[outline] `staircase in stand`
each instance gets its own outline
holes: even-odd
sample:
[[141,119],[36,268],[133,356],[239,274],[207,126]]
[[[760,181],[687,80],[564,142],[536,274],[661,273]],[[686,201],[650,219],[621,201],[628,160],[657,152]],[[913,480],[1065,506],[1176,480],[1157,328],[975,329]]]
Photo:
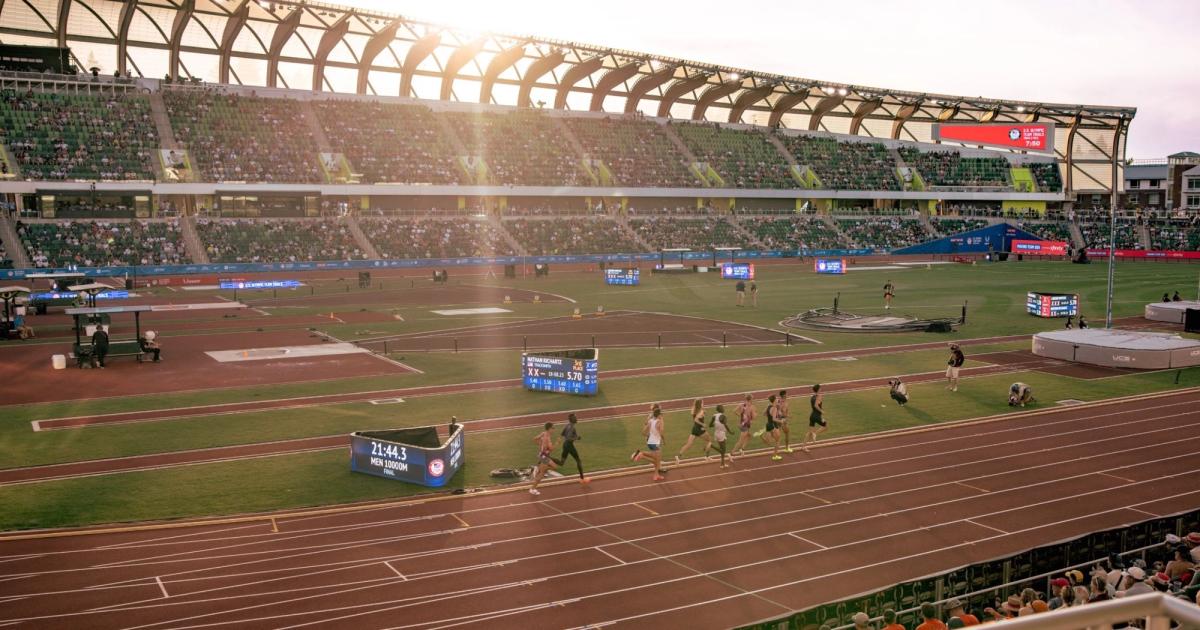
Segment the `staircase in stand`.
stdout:
[[630,226],[627,217],[621,214],[617,214],[612,217],[619,227],[645,252],[653,252],[658,251],[643,239],[639,233]]
[[918,218],[922,226],[928,235],[934,238],[940,238],[941,235],[932,223],[929,217],[924,213],[918,213]]
[[518,242],[506,228],[500,218],[495,216],[489,216],[487,220],[498,232],[505,241],[513,250],[519,256],[529,256],[528,252],[519,241]]
[[300,110],[305,119],[305,122],[312,134],[320,152],[333,153],[334,151],[331,144],[328,139],[310,102],[308,101],[300,101],[301,105]]
[[1148,251],[1152,249],[1152,241],[1148,227],[1144,222],[1142,225],[1138,226],[1138,235],[1140,244],[1143,250]]
[[1067,223],[1069,232],[1071,236],[1072,243],[1075,248],[1083,248],[1088,246],[1084,239],[1081,231],[1077,224],[1073,220]]
[[755,234],[742,225],[740,219],[735,215],[723,217],[734,229],[740,235],[753,247],[761,251],[769,249]]
[[185,247],[191,260],[197,264],[206,264],[211,262],[208,256],[205,248],[199,236],[196,226],[194,216],[190,214],[183,214],[180,218],[180,228],[184,241]]
[[834,231],[838,236],[839,240],[848,247],[857,247],[857,243],[851,240],[841,228],[832,215],[826,214],[822,214],[820,217],[830,229]]
[[[697,164],[702,162],[687,146],[671,124],[664,124],[662,127],[666,136],[687,159],[687,163],[692,165]],[[703,182],[703,187],[711,186],[708,181],[697,173],[693,173]]]
[[365,253],[368,259],[375,260],[381,259],[379,253],[362,229],[354,216],[348,216],[344,218],[344,222],[361,251]]
[[14,268],[27,268],[31,267],[30,261],[23,244],[18,237],[14,225],[7,212],[0,212],[0,241],[2,241],[6,254],[13,262]]
[[182,148],[174,136],[165,105],[160,91],[150,91],[149,98],[152,118],[155,124],[161,147],[167,149],[178,149]]

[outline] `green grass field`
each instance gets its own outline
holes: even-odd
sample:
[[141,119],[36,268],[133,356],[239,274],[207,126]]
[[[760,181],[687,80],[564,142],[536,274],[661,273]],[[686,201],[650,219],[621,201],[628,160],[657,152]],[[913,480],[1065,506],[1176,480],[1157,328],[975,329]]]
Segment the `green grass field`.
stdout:
[[[357,430],[444,424],[450,414],[470,419],[570,410],[808,384],[938,371],[946,364],[941,350],[906,351],[843,361],[820,360],[779,365],[605,380],[605,370],[774,355],[802,355],[815,352],[1031,333],[1061,327],[1062,321],[1033,318],[1023,311],[1027,290],[1080,293],[1084,312],[1096,327],[1104,325],[1105,265],[1082,266],[1059,262],[1013,262],[988,265],[940,265],[893,270],[853,271],[841,277],[815,276],[808,265],[759,265],[760,307],[734,308],[732,283],[711,274],[660,276],[645,274],[640,287],[606,287],[597,274],[559,273],[542,280],[523,279],[489,283],[510,288],[543,290],[572,298],[583,311],[628,309],[672,313],[778,328],[778,321],[812,307],[829,306],[837,293],[843,310],[866,312],[882,311],[881,286],[890,279],[897,287],[896,311],[928,317],[956,315],[965,302],[969,308],[968,324],[954,334],[805,334],[821,342],[812,345],[601,350],[601,394],[589,399],[517,390],[427,396],[384,407],[354,403],[34,433],[29,421],[73,415],[176,407],[318,394],[517,378],[519,352],[415,353],[394,356],[425,372],[399,377],[378,377],[48,404],[0,406],[0,467],[8,468],[347,433]],[[262,511],[399,497],[422,492],[423,488],[349,472],[345,449],[0,487],[0,529],[39,528]],[[1044,407],[1062,399],[1092,400],[1200,384],[1200,369],[1087,380],[1037,373],[1008,374],[967,379],[957,394],[946,392],[940,384],[914,385],[912,405],[902,409],[891,404],[884,389],[831,394],[827,403],[834,437],[1005,413],[1004,391],[1014,379],[1033,385]],[[321,326],[324,331],[342,339],[567,315],[576,304],[515,304],[502,316],[441,317],[425,306],[357,305],[352,289],[338,311],[372,308],[402,315],[405,321]],[[1200,268],[1172,264],[1122,263],[1116,273],[1115,317],[1140,316],[1143,305],[1172,290],[1190,295]],[[450,487],[476,487],[493,483],[488,474],[493,468],[526,466],[532,459],[531,428],[472,434],[468,423],[467,462]],[[585,422],[580,448],[590,469],[613,469],[629,465],[628,454],[640,441],[641,415]],[[668,434],[683,437],[688,422],[684,413],[670,413]],[[967,348],[969,353],[1029,348],[1026,341]],[[314,292],[345,291],[335,283],[322,283]],[[270,309],[282,313],[329,311],[325,309]],[[668,440],[667,453],[673,453],[681,440]]]

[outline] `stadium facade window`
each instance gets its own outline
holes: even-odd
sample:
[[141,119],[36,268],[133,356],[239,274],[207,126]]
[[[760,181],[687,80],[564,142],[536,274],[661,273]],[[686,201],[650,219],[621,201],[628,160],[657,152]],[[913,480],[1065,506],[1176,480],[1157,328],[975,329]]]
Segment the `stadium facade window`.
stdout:
[[1187,178],[1187,189],[1200,190],[1200,178]]
[[1127,181],[1127,189],[1135,189],[1139,188],[1140,182],[1141,180],[1132,179]]
[[1161,180],[1160,180],[1154,179],[1156,180],[1149,180],[1149,187],[1152,188],[1157,188],[1161,187]]
[[1158,206],[1160,202],[1159,201],[1159,194],[1150,194],[1148,197],[1147,205],[1154,206]]
[[1187,207],[1194,209],[1200,208],[1200,195],[1187,195]]

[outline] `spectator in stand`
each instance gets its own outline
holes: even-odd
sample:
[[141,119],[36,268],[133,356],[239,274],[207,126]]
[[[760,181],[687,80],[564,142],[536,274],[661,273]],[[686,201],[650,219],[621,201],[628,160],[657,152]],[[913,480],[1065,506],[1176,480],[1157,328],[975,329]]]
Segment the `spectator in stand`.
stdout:
[[997,621],[1012,618],[1018,616],[1023,605],[1021,597],[1017,595],[1013,595],[1008,597],[999,610],[989,607],[984,609],[984,613],[990,616],[993,621]]
[[1088,602],[1092,603],[1109,600],[1111,598],[1108,592],[1108,584],[1106,578],[1099,576],[1093,576],[1091,581]]
[[882,616],[884,625],[881,630],[906,630],[905,627],[897,622],[897,613],[892,609],[885,609]]
[[1185,574],[1193,570],[1194,564],[1191,560],[1186,548],[1181,545],[1175,547],[1173,553],[1173,560],[1167,563],[1165,570],[1172,580],[1178,580]]
[[1084,586],[1081,585],[1072,587],[1072,590],[1074,594],[1074,598],[1073,606],[1080,606],[1089,603],[1091,594],[1089,589]]
[[1147,584],[1145,571],[1139,567],[1133,566],[1123,573],[1123,578],[1115,594],[1116,597],[1128,597],[1151,592],[1154,590]]
[[1050,587],[1052,596],[1048,603],[1049,610],[1054,610],[1063,607],[1069,606],[1073,600],[1073,591],[1070,589],[1068,580],[1064,578],[1056,578],[1051,580]]
[[921,604],[920,608],[920,612],[923,622],[916,627],[916,630],[947,630],[947,626],[938,617],[937,607],[933,603],[926,602]]
[[863,612],[857,612],[852,616],[851,621],[852,621],[854,630],[871,630],[869,615]]
[[1189,548],[1189,554],[1193,563],[1200,564],[1200,532],[1191,532],[1184,539]]
[[945,604],[945,607],[948,618],[955,618],[960,619],[965,626],[971,626],[980,624],[978,618],[974,615],[966,612],[963,602],[956,598],[953,598]]

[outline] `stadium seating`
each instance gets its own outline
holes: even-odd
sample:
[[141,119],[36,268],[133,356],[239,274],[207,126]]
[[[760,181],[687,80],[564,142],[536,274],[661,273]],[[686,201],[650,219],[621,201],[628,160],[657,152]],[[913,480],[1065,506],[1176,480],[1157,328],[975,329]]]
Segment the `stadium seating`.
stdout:
[[662,217],[633,218],[629,222],[630,226],[647,243],[656,250],[667,248],[688,248],[704,251],[708,251],[715,247],[744,247],[749,245],[747,239],[725,220],[720,218],[685,219]]
[[363,183],[395,182],[402,183],[465,184],[465,174],[431,111],[424,106],[355,101],[315,101],[313,107],[332,148],[346,155],[356,172],[361,173]]
[[33,265],[40,268],[54,268],[74,265],[83,267],[104,266],[179,264],[190,263],[177,221],[136,221],[128,222],[68,220],[42,223],[19,223],[18,233]]
[[492,256],[507,256],[515,253],[495,228],[485,220],[460,218],[453,219],[364,218],[359,220],[359,225],[383,259],[405,259]]
[[891,217],[889,218],[849,219],[838,219],[838,226],[856,246],[881,250],[889,250],[917,244],[932,239],[924,229],[919,220]]
[[1158,250],[1194,251],[1200,250],[1200,230],[1191,225],[1190,221],[1175,221],[1169,222],[1165,221],[1153,223],[1148,226],[1151,238],[1151,249]]
[[899,191],[900,185],[895,173],[896,163],[883,144],[863,142],[840,142],[832,138],[809,136],[796,136],[780,134],[779,138],[792,154],[799,165],[808,165],[821,181],[822,188],[833,190],[878,190]]
[[700,162],[707,162],[723,179],[726,187],[755,189],[762,188],[783,189],[798,188],[799,184],[791,174],[790,166],[776,148],[761,132],[740,130],[712,124],[683,123],[672,125]]
[[909,166],[916,168],[927,185],[957,187],[1009,187],[1009,162],[1003,158],[964,157],[956,150],[942,150],[925,152],[912,147],[901,147],[898,152]]
[[366,259],[363,252],[359,250],[348,228],[339,222],[331,220],[314,220],[246,219],[224,220],[198,219],[195,225],[211,262],[288,262]]
[[288,99],[225,94],[212,90],[165,90],[163,97],[174,133],[190,152],[194,165],[206,181],[236,181],[278,183],[318,183],[324,180],[318,161],[318,148],[299,101]]
[[944,235],[951,235],[983,228],[987,227],[990,223],[986,220],[980,219],[940,218],[931,219],[932,225],[939,234]]
[[[1086,246],[1090,248],[1107,248],[1110,241],[1110,233],[1109,224],[1105,222],[1096,222],[1092,223],[1080,223],[1079,227]],[[1138,237],[1138,232],[1132,221],[1118,221],[1116,233],[1116,249],[1142,249]]]
[[691,170],[687,159],[670,140],[661,126],[654,122],[629,118],[596,118],[566,117],[564,121],[592,159],[600,159],[611,171],[617,184],[628,186],[647,187],[694,187],[702,185]]
[[817,217],[799,217],[785,218],[768,218],[764,217],[743,219],[742,226],[749,230],[769,249],[839,249],[847,246],[835,231]]
[[530,110],[508,113],[485,112],[481,113],[452,112],[443,114],[450,123],[470,154],[483,157],[489,169],[489,184],[549,186],[581,186],[594,184],[583,169],[581,159],[554,121],[545,114]]
[[1061,170],[1056,163],[1031,163],[1029,167],[1036,181],[1039,191],[1044,192],[1061,192],[1063,187],[1063,183],[1061,175]]
[[0,124],[7,145],[24,178],[38,180],[153,180],[155,171],[153,153],[159,145],[156,129],[151,118],[148,98],[137,94],[105,95],[82,93],[29,92],[21,93],[6,89],[0,96]]
[[1018,222],[1018,226],[1027,231],[1044,239],[1060,241],[1071,243],[1072,241],[1070,230],[1067,224],[1060,222],[1044,222],[1032,223]]
[[525,248],[530,255],[590,254],[599,253],[633,253],[644,251],[629,234],[615,221],[609,218],[597,217],[593,218],[559,219],[529,219],[521,218],[505,221],[505,226]]

